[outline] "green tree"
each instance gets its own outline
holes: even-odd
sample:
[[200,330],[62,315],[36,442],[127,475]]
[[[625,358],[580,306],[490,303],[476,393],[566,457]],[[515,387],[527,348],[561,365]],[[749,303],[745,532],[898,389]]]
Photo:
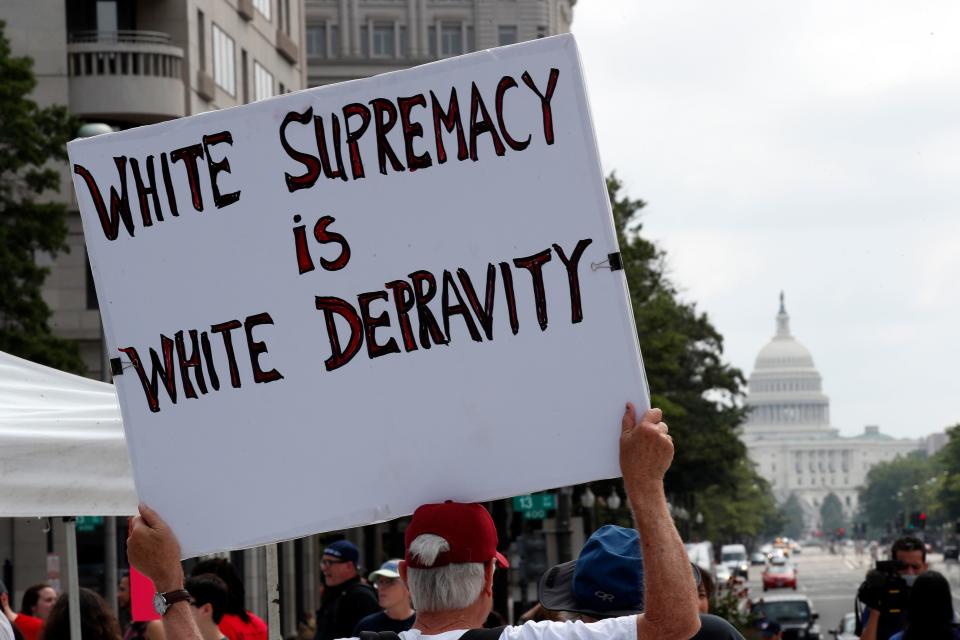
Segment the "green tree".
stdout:
[[874,465],[868,472],[865,485],[860,492],[859,500],[861,517],[865,519],[869,527],[876,531],[885,531],[888,526],[893,526],[896,521],[898,513],[902,513],[907,520],[911,511],[927,511],[935,515],[941,510],[936,507],[939,461],[918,453]]
[[[744,380],[742,373],[724,361],[722,336],[694,304],[682,301],[677,290],[668,277],[664,252],[641,235],[640,211],[646,203],[628,197],[615,174],[606,180],[622,257],[653,405],[662,408],[678,447],[664,483],[674,505],[683,509],[689,519],[699,511],[705,517],[699,533],[715,541],[748,540],[782,524],[768,484],[757,474],[736,431],[746,415],[741,403]],[[687,519],[680,530],[694,526]]]
[[935,511],[942,521],[954,521],[960,518],[960,423],[947,429],[948,440],[947,445],[935,456],[943,473],[939,478],[940,485],[937,491],[936,498],[939,508]]
[[77,128],[64,107],[39,108],[28,96],[36,85],[30,58],[12,56],[9,42],[4,36],[5,23],[0,20],[0,350],[40,363],[69,371],[82,372],[83,367],[76,344],[52,335],[49,325],[50,310],[41,296],[41,288],[49,270],[38,265],[35,259],[38,253],[55,254],[67,250],[66,206],[49,201],[49,192],[58,190],[60,177],[50,162],[66,159],[65,144]]
[[780,508],[780,512],[784,523],[783,533],[788,537],[795,539],[799,539],[802,535],[805,529],[804,522],[804,511],[799,499],[796,494],[792,493]]
[[828,534],[832,534],[842,527],[846,526],[842,503],[838,496],[831,491],[824,499],[820,509],[821,529]]

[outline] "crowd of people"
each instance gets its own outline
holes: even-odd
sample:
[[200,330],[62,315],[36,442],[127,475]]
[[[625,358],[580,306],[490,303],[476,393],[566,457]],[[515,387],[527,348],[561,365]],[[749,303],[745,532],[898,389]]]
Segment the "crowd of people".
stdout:
[[[405,530],[405,554],[363,576],[358,548],[344,539],[324,548],[320,564],[325,588],[313,624],[301,627],[298,640],[335,640],[340,637],[371,640],[497,640],[672,640],[701,639],[744,640],[730,623],[708,612],[715,589],[710,575],[690,563],[669,512],[662,480],[673,458],[674,446],[659,409],[650,409],[639,420],[632,405],[626,405],[620,437],[620,465],[636,528],[605,525],[591,535],[576,559],[546,570],[538,584],[539,603],[511,627],[492,609],[493,575],[510,564],[500,552],[494,520],[482,505],[448,502],[420,506]],[[146,505],[140,505],[140,515],[132,519],[127,543],[129,563],[151,579],[158,591],[154,604],[161,619],[143,623],[131,619],[129,578],[120,579],[117,607],[110,607],[96,592],[81,588],[79,597],[82,640],[268,640],[267,624],[245,608],[244,585],[230,561],[219,557],[194,563],[189,576],[184,575],[177,539],[161,517]],[[948,581],[940,574],[927,569],[925,545],[912,538],[903,538],[892,547],[896,570],[910,590],[906,608],[887,611],[863,610],[861,640],[959,640]],[[25,591],[19,612],[14,612],[6,586],[0,583],[0,640],[69,640],[69,599],[46,584],[38,584]],[[776,620],[760,620],[757,630],[762,638],[783,638]]]

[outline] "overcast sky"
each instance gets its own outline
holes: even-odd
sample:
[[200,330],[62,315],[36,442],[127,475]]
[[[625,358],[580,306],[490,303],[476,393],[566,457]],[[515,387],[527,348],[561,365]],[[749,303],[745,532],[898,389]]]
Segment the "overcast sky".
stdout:
[[727,359],[749,376],[757,351],[773,336],[780,289],[784,289],[794,335],[811,351],[831,401],[832,424],[849,436],[872,424],[897,437],[919,437],[960,421],[960,2],[818,1],[805,2],[582,0],[575,5],[573,29],[581,51],[604,171],[616,170],[632,197],[645,199],[644,233],[667,251],[674,280],[724,335]]

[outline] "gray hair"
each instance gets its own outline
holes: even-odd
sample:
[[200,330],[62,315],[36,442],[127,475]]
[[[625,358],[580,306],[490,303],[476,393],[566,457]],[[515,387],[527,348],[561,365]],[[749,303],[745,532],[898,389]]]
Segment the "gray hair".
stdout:
[[[408,588],[417,611],[427,612],[462,609],[468,607],[480,597],[484,584],[484,563],[455,563],[434,568],[413,568],[408,566],[407,573]],[[433,565],[440,553],[450,550],[449,544],[444,538],[431,534],[421,534],[412,541],[409,548],[409,557],[417,559],[418,563],[429,567]]]

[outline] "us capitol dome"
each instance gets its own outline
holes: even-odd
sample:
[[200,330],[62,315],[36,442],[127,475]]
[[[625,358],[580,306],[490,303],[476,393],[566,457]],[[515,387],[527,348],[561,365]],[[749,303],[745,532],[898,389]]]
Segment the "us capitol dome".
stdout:
[[924,447],[922,440],[896,439],[881,433],[877,426],[867,426],[862,434],[854,437],[842,437],[830,423],[829,398],[823,391],[822,379],[810,351],[792,335],[782,292],[774,336],[758,353],[748,383],[747,406],[750,412],[740,434],[760,475],[769,481],[776,498],[782,503],[792,494],[796,494],[804,508],[808,529],[816,528],[823,499],[832,491],[839,497],[848,518],[856,517],[858,493],[871,466]]

